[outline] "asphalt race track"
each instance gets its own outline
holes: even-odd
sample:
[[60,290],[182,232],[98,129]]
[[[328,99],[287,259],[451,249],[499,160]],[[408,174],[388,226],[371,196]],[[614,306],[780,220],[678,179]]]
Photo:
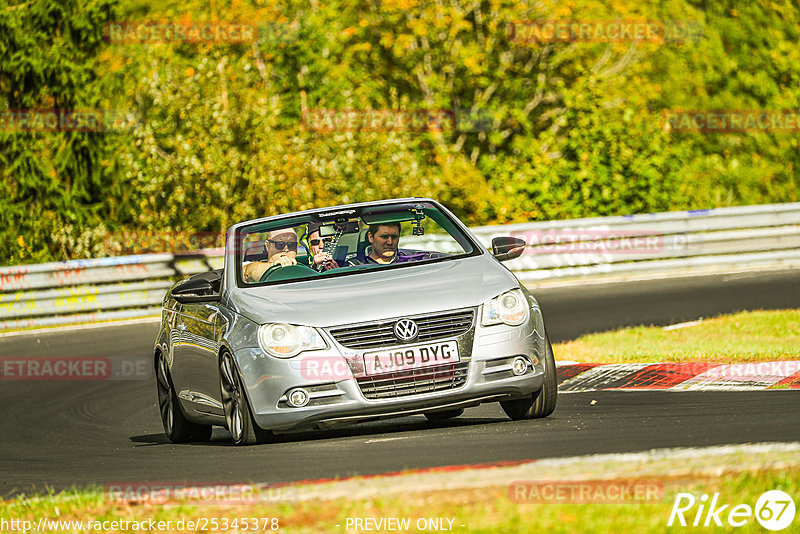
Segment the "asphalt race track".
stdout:
[[[562,394],[556,412],[544,421],[510,422],[496,404],[470,409],[461,418],[434,424],[419,416],[365,424],[329,431],[311,431],[281,435],[274,444],[241,448],[233,446],[226,430],[216,428],[209,444],[172,445],[164,436],[157,409],[154,378],[142,380],[72,381],[0,381],[0,398],[4,422],[0,445],[0,496],[7,497],[22,492],[117,482],[252,482],[268,483],[380,473],[415,468],[643,450],[657,448],[800,440],[800,391],[692,392],[602,392]],[[635,324],[668,324],[746,309],[800,308],[800,271],[767,272],[536,290],[554,343],[588,332]],[[134,325],[60,331],[0,338],[0,356],[140,357],[150,365],[157,322]]]

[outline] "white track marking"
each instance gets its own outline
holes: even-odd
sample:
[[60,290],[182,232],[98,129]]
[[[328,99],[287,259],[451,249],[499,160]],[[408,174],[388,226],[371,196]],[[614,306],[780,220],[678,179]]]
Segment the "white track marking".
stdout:
[[661,329],[664,331],[668,331],[690,327],[698,325],[702,323],[704,319],[700,318],[699,320],[692,321],[674,324],[666,326]]
[[394,437],[392,438],[386,438],[370,439],[364,442],[367,443],[365,444],[384,442],[408,439],[408,437]]

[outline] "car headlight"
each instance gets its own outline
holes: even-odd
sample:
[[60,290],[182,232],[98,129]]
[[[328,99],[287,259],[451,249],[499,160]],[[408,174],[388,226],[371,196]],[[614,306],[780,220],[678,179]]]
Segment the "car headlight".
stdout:
[[258,334],[259,345],[263,351],[277,358],[290,358],[304,351],[324,349],[328,346],[321,335],[313,327],[293,325],[282,323],[268,323],[259,327]]
[[510,326],[520,325],[527,321],[529,317],[529,309],[527,300],[520,289],[514,289],[498,296],[490,300],[484,304],[483,309],[481,325],[486,326],[503,323]]

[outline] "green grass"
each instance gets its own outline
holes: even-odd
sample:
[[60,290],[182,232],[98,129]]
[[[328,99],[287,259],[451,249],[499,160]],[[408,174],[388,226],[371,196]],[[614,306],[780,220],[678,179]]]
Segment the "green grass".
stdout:
[[698,325],[665,331],[662,327],[635,327],[584,336],[574,341],[554,345],[554,353],[557,360],[604,363],[668,362],[685,361],[752,362],[800,359],[800,310],[743,312],[704,320]]
[[[776,471],[752,473],[730,473],[714,479],[664,480],[664,497],[653,502],[621,504],[585,504],[519,503],[511,501],[506,487],[471,490],[448,491],[361,500],[321,502],[313,501],[297,504],[268,503],[234,507],[213,506],[120,504],[106,499],[99,488],[4,502],[0,508],[0,519],[26,519],[36,522],[42,516],[67,520],[115,520],[146,521],[150,519],[176,522],[181,519],[216,518],[219,522],[236,518],[278,518],[281,532],[313,533],[344,532],[347,518],[410,518],[412,526],[420,518],[453,518],[453,532],[502,533],[533,533],[682,532],[687,529],[701,532],[732,531],[732,528],[666,527],[677,492],[688,492],[697,496],[719,492],[719,504],[746,504],[753,507],[761,494],[768,490],[781,489],[798,501],[800,494],[800,469],[786,469]],[[743,527],[735,529],[736,533],[763,532],[754,517]],[[697,509],[696,505],[685,517],[691,522]],[[799,516],[792,525],[800,524]],[[721,515],[724,522],[727,512]]]

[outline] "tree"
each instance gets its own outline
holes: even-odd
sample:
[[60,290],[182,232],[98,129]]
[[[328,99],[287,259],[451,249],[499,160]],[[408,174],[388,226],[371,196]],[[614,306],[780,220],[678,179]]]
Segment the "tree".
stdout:
[[[103,45],[103,28],[112,16],[115,0],[29,0],[12,2],[0,8],[0,104],[2,108],[3,126],[0,131],[0,258],[7,263],[27,263],[72,255],[67,246],[75,244],[76,228],[100,224],[104,208],[104,178],[101,162],[105,144],[102,132],[73,130],[60,122],[65,114],[68,122],[84,120],[85,115],[70,114],[96,108],[103,101],[94,86],[97,79],[92,60]],[[29,114],[31,110],[57,110],[60,124],[55,128],[20,126],[20,119],[44,116],[40,113]]]

